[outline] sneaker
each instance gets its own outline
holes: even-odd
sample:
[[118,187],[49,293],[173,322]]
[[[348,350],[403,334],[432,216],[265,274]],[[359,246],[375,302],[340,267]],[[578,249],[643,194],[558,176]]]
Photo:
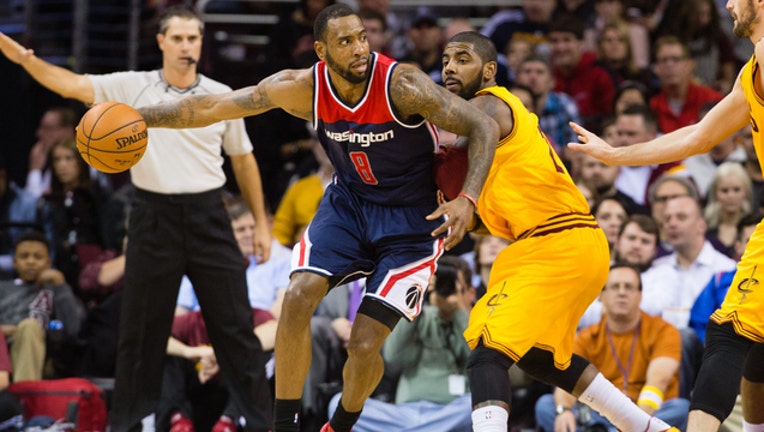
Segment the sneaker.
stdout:
[[[320,431],[321,432],[335,432],[333,428],[331,427],[330,422],[327,422],[322,428]],[[352,432],[352,430],[350,431]]]
[[177,412],[171,417],[170,424],[170,432],[195,432],[193,422],[189,419],[183,416],[183,413]]
[[237,432],[237,427],[233,420],[229,417],[224,415],[220,417],[211,430],[211,432]]
[[680,430],[678,428],[674,427],[670,427],[670,428],[662,432],[680,432]]

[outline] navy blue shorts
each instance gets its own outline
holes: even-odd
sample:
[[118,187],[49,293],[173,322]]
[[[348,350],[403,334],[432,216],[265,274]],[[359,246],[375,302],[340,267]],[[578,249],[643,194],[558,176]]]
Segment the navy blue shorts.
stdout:
[[419,314],[429,280],[435,271],[437,259],[442,255],[444,235],[435,239],[429,234],[445,220],[428,221],[424,218],[438,207],[435,199],[426,205],[411,207],[395,207],[378,205],[357,199],[342,184],[332,183],[327,189],[321,201],[316,215],[293,250],[292,271],[308,271],[327,276],[332,287],[366,276],[366,296],[370,296],[399,312],[406,319],[411,320]]

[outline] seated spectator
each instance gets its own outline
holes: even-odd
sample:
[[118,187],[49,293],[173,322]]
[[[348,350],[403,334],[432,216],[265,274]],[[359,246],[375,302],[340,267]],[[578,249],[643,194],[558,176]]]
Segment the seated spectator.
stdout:
[[437,83],[442,83],[441,70],[442,36],[437,17],[427,10],[420,10],[415,17],[407,33],[408,38],[411,43],[411,48],[407,54],[400,58],[401,61],[417,65],[423,71],[427,74]]
[[390,56],[388,45],[390,37],[386,16],[376,10],[370,9],[363,9],[358,12],[358,16],[360,17],[367,32],[367,39],[369,43],[369,47],[371,51],[378,52],[387,56]]
[[[353,431],[359,432],[412,430],[431,431],[445,431],[468,430],[471,424],[471,396],[468,392],[465,368],[470,349],[461,335],[467,327],[474,291],[469,282],[471,277],[468,265],[458,257],[446,255],[439,259],[437,271],[429,288],[430,302],[413,322],[400,322],[388,338],[383,348],[383,356],[387,364],[401,369],[394,403],[388,403],[371,398],[366,401],[359,419],[353,427]],[[329,409],[331,415],[338,405],[341,393],[332,398]]]
[[[690,156],[683,161],[699,191],[702,198],[706,199],[711,182],[718,167],[726,162],[733,162],[741,164],[745,163],[746,157],[745,150],[738,144],[739,140],[737,138],[738,134],[734,134],[718,143],[707,152]],[[717,102],[709,102],[702,107],[699,116],[700,120]]]
[[36,226],[36,198],[32,195],[9,181],[4,158],[0,152],[0,280],[13,277],[12,247],[20,235]]
[[[701,342],[705,342],[705,338],[706,326],[710,317],[721,305],[732,282],[736,269],[726,271],[714,274],[705,287],[697,297],[690,312],[690,320],[689,325],[696,333]],[[746,246],[757,225],[762,219],[762,215],[757,213],[745,216],[738,223],[737,232],[737,236],[734,247],[736,253],[734,258],[739,261]]]
[[605,117],[612,114],[613,100],[615,93],[615,85],[607,70],[596,64],[596,55],[590,52],[584,52],[582,48],[583,38],[583,25],[576,17],[564,16],[555,20],[550,27],[549,38],[552,49],[552,63],[554,72],[555,84],[554,90],[558,92],[564,92],[573,98],[578,106],[580,114],[585,126],[591,130],[600,130],[601,124]]
[[10,339],[10,352],[14,381],[35,380],[42,380],[46,358],[56,359],[60,349],[77,336],[80,326],[79,306],[70,287],[66,282],[61,272],[51,267],[49,244],[44,234],[34,231],[22,234],[16,245],[14,255],[14,267],[20,278],[13,280],[0,281],[0,326],[4,335]]
[[315,214],[325,189],[331,181],[334,172],[334,168],[320,143],[314,138],[312,142],[312,149],[319,166],[316,173],[298,180],[288,188],[273,218],[273,236],[284,246],[291,247],[299,240],[304,230],[310,222]]
[[682,337],[682,363],[680,396],[689,398],[702,359],[702,344],[693,331],[689,327],[690,311],[698,296],[713,274],[734,269],[736,262],[715,249],[705,237],[706,227],[698,201],[688,196],[680,196],[668,200],[663,211],[662,228],[665,232],[667,241],[673,249],[673,253],[655,260],[652,267],[643,277],[645,289],[642,309],[648,313],[660,316],[680,330]]
[[[246,261],[247,268],[246,273],[249,299],[251,307],[269,311],[277,320],[280,315],[281,302],[285,290],[289,282],[289,278],[291,262],[291,251],[282,245],[274,238],[272,243],[270,259],[264,263],[258,264],[254,256],[255,220],[246,203],[243,199],[238,198],[233,200],[226,206],[235,238]],[[181,283],[177,302],[176,315],[191,311],[199,310],[199,304],[189,278],[185,275]]]
[[687,46],[675,36],[665,36],[658,39],[655,43],[655,65],[654,70],[659,80],[660,86],[660,91],[650,99],[650,106],[656,113],[659,127],[662,132],[667,133],[696,122],[701,108],[705,103],[722,100],[722,95],[712,88],[693,83],[694,64]]
[[[576,335],[573,352],[588,360],[599,369],[603,376],[619,388],[646,413],[684,430],[687,420],[690,401],[679,397],[680,336],[678,330],[660,318],[648,314],[639,309],[643,294],[639,270],[626,264],[614,264],[600,296],[604,314],[601,322],[586,328]],[[536,419],[541,430],[547,432],[559,431],[592,430],[593,425],[600,425],[613,432],[617,429],[605,417],[592,410],[589,421],[577,427],[577,415],[584,404],[578,404],[575,397],[558,388],[553,394],[542,396],[536,404]]]
[[671,199],[683,196],[689,197],[698,201],[700,200],[698,191],[691,179],[677,175],[663,175],[656,180],[651,186],[648,191],[648,198],[650,205],[651,215],[658,225],[660,235],[658,249],[656,253],[656,257],[661,257],[670,254],[673,250],[671,244],[667,241],[667,237],[662,225],[666,203]]
[[526,86],[532,91],[537,105],[530,111],[537,114],[539,118],[539,126],[551,142],[558,154],[565,154],[566,143],[577,140],[577,136],[569,125],[570,121],[577,122],[581,121],[578,107],[573,99],[568,94],[554,90],[555,80],[549,62],[541,57],[535,56],[530,56],[521,62],[517,70],[516,83]]
[[648,106],[649,102],[649,91],[647,87],[639,82],[628,80],[620,83],[617,88],[614,103],[614,115],[617,115],[621,113],[629,106],[633,105]]
[[760,200],[762,196],[762,191],[764,191],[764,175],[758,160],[754,146],[751,124],[748,124],[737,132],[734,138],[737,143],[745,152],[745,157],[743,165],[748,175],[751,179],[753,188],[752,199],[752,208],[757,210],[760,206]]
[[617,166],[609,166],[596,159],[589,155],[584,154],[581,158],[581,163],[579,180],[588,186],[594,193],[597,201],[607,198],[612,198],[621,203],[628,214],[647,214],[647,208],[638,204],[629,196],[617,188],[615,183],[621,171],[621,167]]
[[472,273],[472,279],[471,284],[476,290],[476,300],[482,297],[486,292],[491,268],[498,254],[507,246],[512,242],[504,238],[490,235],[475,235],[474,250],[470,252],[463,254],[460,257],[468,263]]
[[[211,347],[205,322],[199,310],[175,317],[167,348],[168,357],[164,366],[161,396],[157,413],[157,424],[160,430],[165,430],[169,427],[170,432],[192,432],[196,430],[212,430],[212,432],[234,432],[240,423],[241,414],[231,399],[227,400],[227,390],[224,383],[217,377],[219,370],[214,351]],[[254,308],[253,313],[253,327],[262,347],[261,355],[267,356],[266,351],[272,351],[275,344],[277,322],[268,311]],[[216,419],[214,425],[210,424]]]
[[65,107],[53,107],[45,111],[39,122],[38,127],[35,133],[37,141],[30,150],[29,161],[25,190],[37,199],[48,191],[51,183],[51,163],[49,159],[50,150],[56,142],[69,138],[74,138],[78,117],[73,109]]
[[116,248],[122,237],[114,228],[121,225],[121,206],[115,205],[108,194],[95,182],[91,179],[88,166],[78,153],[75,141],[73,138],[56,142],[51,149],[50,160],[53,173],[50,189],[40,200],[38,211],[38,218],[52,246],[52,259],[55,267],[63,273],[68,284],[75,290],[75,294],[80,295],[78,287],[78,279],[81,269],[104,249]]
[[[597,36],[597,48],[598,58],[597,63],[607,70],[616,87],[628,80],[641,82],[646,85],[650,82],[650,75],[647,69],[649,57],[649,42],[646,32],[638,38],[645,38],[637,44],[645,46],[638,56],[633,55],[633,40],[634,35],[630,35],[628,26],[621,23],[610,23],[604,25]],[[620,0],[610,1],[599,3],[620,3]],[[634,24],[632,28],[639,29],[643,27]]]
[[707,225],[706,237],[713,243],[718,250],[731,258],[736,258],[735,244],[738,237],[738,224],[744,217],[752,212],[751,203],[752,186],[751,181],[742,165],[735,162],[725,162],[718,167],[711,183],[708,197],[704,212]]
[[[653,182],[665,174],[680,175],[689,175],[681,162],[671,162],[658,165],[630,166],[622,166],[615,184],[617,188],[629,196],[640,205],[645,205],[648,191]],[[659,130],[655,113],[649,108],[645,106],[634,105],[626,108],[620,113],[616,115],[616,126],[618,137],[617,141],[613,143],[614,146],[623,147],[650,140],[658,135]]]
[[481,27],[481,33],[490,38],[498,52],[505,52],[509,41],[522,39],[528,41],[537,48],[538,54],[548,55],[549,49],[547,35],[555,14],[556,0],[539,0],[535,1],[523,1],[521,9],[506,7],[499,10]]
[[623,223],[625,222],[629,215],[626,210],[625,206],[618,199],[610,197],[606,197],[597,201],[592,208],[592,214],[597,221],[597,223],[605,233],[611,252],[616,242]]
[[[613,262],[627,264],[637,268],[643,275],[651,266],[656,256],[659,232],[657,223],[649,216],[637,214],[629,217],[621,226],[613,251]],[[589,307],[579,321],[579,329],[598,323],[602,316],[602,304],[598,298]]]

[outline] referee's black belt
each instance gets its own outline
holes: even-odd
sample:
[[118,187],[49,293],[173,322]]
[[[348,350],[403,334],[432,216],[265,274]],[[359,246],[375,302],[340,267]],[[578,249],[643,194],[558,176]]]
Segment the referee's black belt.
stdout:
[[147,191],[142,189],[136,188],[136,197],[151,202],[181,204],[211,202],[220,202],[222,198],[222,188],[216,188],[205,192],[182,194],[165,194]]

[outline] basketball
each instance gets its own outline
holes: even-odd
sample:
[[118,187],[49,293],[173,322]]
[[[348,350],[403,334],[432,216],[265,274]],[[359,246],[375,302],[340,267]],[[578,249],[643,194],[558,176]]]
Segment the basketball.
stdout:
[[145,152],[148,141],[148,133],[146,123],[140,114],[133,108],[125,104],[117,102],[106,102],[95,105],[85,113],[76,129],[77,147],[82,158],[91,166],[99,171],[106,173],[119,173],[127,170],[139,162]]

